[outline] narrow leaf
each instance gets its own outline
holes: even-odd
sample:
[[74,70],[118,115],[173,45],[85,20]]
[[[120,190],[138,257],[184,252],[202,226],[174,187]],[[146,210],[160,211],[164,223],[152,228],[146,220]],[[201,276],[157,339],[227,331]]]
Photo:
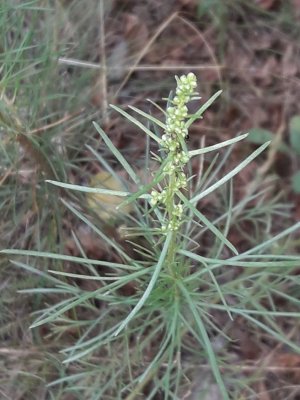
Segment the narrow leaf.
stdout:
[[122,206],[126,206],[137,199],[140,198],[150,199],[152,195],[145,193],[147,192],[156,185],[162,180],[164,179],[165,175],[163,172],[163,170],[165,166],[168,161],[168,159],[166,159],[161,165],[159,169],[153,179],[150,183],[145,185],[135,193],[131,194],[129,198],[122,202],[117,208],[118,209],[124,207]]
[[104,141],[107,146],[119,162],[123,167],[134,182],[138,184],[140,180],[128,162],[114,145],[107,135],[102,129],[96,122],[92,122],[95,128],[98,132]]
[[160,143],[161,141],[161,139],[159,138],[151,131],[140,122],[125,111],[118,107],[114,105],[110,105],[111,107],[122,115],[145,132],[148,135],[157,142]]
[[292,147],[293,151],[295,151],[299,156],[300,154],[300,116],[293,116],[295,117],[291,118],[289,125],[289,129],[290,143]]
[[214,184],[202,192],[200,193],[190,200],[193,203],[197,203],[198,201],[214,191],[226,182],[236,175],[251,162],[260,154],[265,150],[270,143],[269,141],[261,146],[257,149],[249,156],[230,172],[222,178],[220,179]]
[[244,139],[248,136],[248,134],[244,134],[235,138],[224,141],[215,145],[209,146],[204,148],[191,151],[189,151],[189,156],[192,157],[198,155],[203,154],[222,148],[226,146],[231,145]]
[[90,264],[108,267],[113,268],[131,270],[136,270],[135,266],[118,263],[115,263],[106,261],[89,259],[67,255],[45,252],[26,250],[9,249],[5,249],[0,251],[0,253],[4,254],[13,255],[19,255],[36,257],[47,258],[70,262]]
[[222,92],[222,90],[221,90],[216,93],[200,107],[197,112],[193,114],[187,122],[186,125],[187,128],[189,128],[194,121],[200,118],[206,109],[210,107],[211,104],[215,101],[217,97],[219,97]]
[[178,285],[182,293],[186,299],[195,321],[205,347],[206,352],[215,378],[221,392],[224,400],[230,400],[224,383],[218,366],[218,362],[208,335],[200,315],[197,310],[194,304],[193,300],[188,292],[181,282],[178,282]]
[[[131,192],[119,191],[109,189],[99,188],[89,187],[61,182],[50,180],[46,180],[46,182],[52,184],[56,186],[63,187],[63,188],[77,191],[89,193],[100,194],[111,196],[111,195],[121,197],[126,197],[132,195],[132,193]],[[146,197],[148,196],[144,197],[142,198],[148,198]]]
[[222,232],[217,229],[203,214],[199,212],[187,198],[180,192],[178,194],[179,197],[184,203],[194,214],[201,222],[207,226],[207,228],[213,232],[216,237],[225,245],[232,250],[234,254],[238,254],[238,251],[222,233]]
[[292,187],[294,192],[298,194],[300,194],[300,170],[296,172],[292,177]]
[[165,130],[166,129],[166,125],[162,122],[156,118],[149,114],[133,106],[129,106],[129,108],[141,115],[152,122],[159,126]]
[[154,286],[157,280],[163,264],[169,247],[172,235],[172,232],[169,232],[167,236],[161,253],[159,259],[147,288],[138,302],[127,317],[125,319],[114,333],[113,335],[116,336],[121,332],[134,317],[143,306],[151,293]]

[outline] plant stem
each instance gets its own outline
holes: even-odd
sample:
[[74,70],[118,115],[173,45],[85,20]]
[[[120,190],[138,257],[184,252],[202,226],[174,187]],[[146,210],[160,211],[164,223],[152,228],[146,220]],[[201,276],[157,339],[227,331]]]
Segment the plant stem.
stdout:
[[[176,237],[177,239],[176,231],[174,232],[173,230],[170,243],[166,259],[168,269],[169,269],[170,274],[174,279],[177,275],[176,266],[175,260],[176,252]],[[166,204],[168,216],[169,221],[170,221],[174,218],[173,215],[175,200],[175,188],[176,178],[175,174],[171,174],[169,181],[168,191],[167,196],[167,200]]]

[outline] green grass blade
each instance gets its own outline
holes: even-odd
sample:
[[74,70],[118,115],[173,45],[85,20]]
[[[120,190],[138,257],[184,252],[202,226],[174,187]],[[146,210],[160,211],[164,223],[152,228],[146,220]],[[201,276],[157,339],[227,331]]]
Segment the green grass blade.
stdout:
[[161,107],[153,101],[152,100],[148,98],[147,101],[148,101],[154,106],[166,117],[167,115],[166,111]]
[[[85,280],[106,281],[111,281],[115,282],[120,281],[124,281],[124,276],[102,276],[98,276],[79,274],[66,272],[51,270],[49,268],[48,272],[55,275],[63,276],[68,277],[77,278]],[[141,269],[139,270],[134,272],[130,274],[127,273],[126,277],[126,281],[133,281],[146,273],[145,269]]]
[[217,92],[200,107],[189,119],[186,124],[186,127],[189,128],[194,121],[200,118],[201,118],[202,115],[210,106],[220,95],[222,92],[222,90],[221,90]]
[[161,181],[165,178],[165,173],[164,175],[163,170],[165,166],[168,161],[168,159],[166,159],[162,164],[158,171],[155,175],[153,179],[150,183],[145,185],[139,190],[135,193],[130,195],[130,197],[128,198],[115,208],[119,209],[131,203],[137,199],[140,198],[151,199],[151,195],[146,193]]
[[159,138],[151,131],[140,122],[129,114],[120,108],[114,105],[110,105],[112,108],[121,114],[131,122],[137,126],[158,143],[162,142],[161,141],[161,139]]
[[219,369],[217,360],[208,335],[199,313],[198,312],[190,295],[186,289],[181,282],[178,282],[178,285],[187,302],[188,305],[192,313],[203,342],[214,376],[219,387],[221,393],[223,397],[223,400],[230,400],[223,380]]
[[[46,316],[42,319],[39,319],[33,323],[30,327],[31,329],[42,325],[48,322],[50,322],[56,320],[59,316],[81,304],[90,299],[96,296],[99,292],[103,290],[103,288],[102,288],[97,291],[85,293],[86,294],[81,294],[79,298],[71,298],[65,301],[67,304],[52,313],[50,310],[53,308],[49,308],[47,311],[48,316]],[[56,304],[55,308],[58,308]]]
[[246,255],[251,254],[251,253],[260,251],[265,248],[275,243],[279,240],[288,235],[299,229],[300,229],[300,222],[297,222],[297,223],[283,231],[266,241],[245,252],[244,254]]
[[117,251],[118,254],[128,261],[132,261],[125,251],[115,242],[112,240],[99,229],[90,221],[80,212],[77,210],[70,204],[66,201],[62,199],[61,198],[62,203],[75,215],[86,224],[110,246]]
[[24,250],[8,249],[0,250],[0,254],[15,255],[30,256],[34,257],[49,258],[49,259],[65,261],[69,262],[73,262],[81,264],[91,264],[96,265],[103,266],[116,269],[134,270],[138,269],[132,265],[128,265],[119,263],[115,263],[106,261],[89,259],[67,255],[63,255],[55,253],[44,252],[38,251]]
[[223,233],[218,230],[203,214],[198,211],[184,195],[181,192],[177,192],[178,196],[184,203],[194,214],[199,220],[207,226],[210,231],[214,233],[215,236],[235,254],[239,254],[237,250],[231,243],[223,234]]
[[116,336],[122,331],[138,312],[142,308],[149,296],[157,280],[163,264],[169,247],[172,236],[172,232],[169,232],[167,236],[162,250],[159,259],[152,276],[150,281],[145,291],[140,299],[130,313],[121,324],[118,329],[114,332],[114,336]]
[[267,142],[261,146],[257,149],[249,156],[230,172],[220,179],[214,184],[190,200],[193,203],[197,203],[198,201],[214,191],[226,182],[236,175],[251,162],[260,154],[265,150],[270,143],[271,142]]
[[[122,191],[119,191],[108,189],[89,187],[73,184],[69,184],[67,183],[50,180],[46,180],[46,182],[56,186],[71,190],[89,193],[108,195],[109,196],[128,197],[132,195],[134,193]],[[143,198],[147,198],[150,196],[146,196],[144,197],[140,197]]]
[[287,338],[284,333],[280,333],[275,331],[260,321],[256,319],[247,313],[243,310],[239,311],[235,310],[232,310],[232,312],[236,311],[236,313],[242,316],[246,319],[247,319],[255,325],[256,325],[275,338],[279,343],[283,343],[298,353],[300,353],[300,347],[298,346]]
[[[76,288],[71,286],[71,290],[66,289],[66,293],[74,295],[73,297],[53,306],[48,308],[45,313],[32,324],[31,327],[32,328],[36,327],[55,320],[67,311],[72,309],[80,305],[86,305],[87,300],[94,298],[100,299],[103,301],[109,302],[116,301],[115,297],[108,295],[112,290],[116,290],[123,286],[127,283],[132,280],[132,275],[128,276],[124,275],[122,282],[116,281],[102,287],[93,291],[85,292],[78,292],[74,293],[74,290],[79,290]],[[133,275],[135,277],[143,275],[149,272],[145,269],[139,271]]]
[[225,308],[231,320],[233,320],[233,318],[229,307],[224,296],[221,288],[212,270],[204,263],[204,267],[211,278],[212,281],[216,289]]
[[[226,259],[217,259],[204,257],[189,251],[181,249],[183,250],[178,250],[178,253],[184,255],[201,263],[214,264],[214,266],[232,266],[250,268],[265,268],[270,267],[274,268],[283,267],[289,268],[298,266],[300,261],[300,256],[294,256],[294,259],[284,259],[280,261],[267,261],[269,260],[261,261],[243,261],[244,253],[232,258]],[[270,255],[269,257],[277,258],[277,255]],[[262,256],[258,255],[255,257],[259,258]]]
[[162,122],[156,118],[149,114],[133,106],[129,106],[129,108],[141,115],[152,122],[159,126],[165,130],[166,129],[166,125]]
[[10,260],[11,263],[19,268],[24,269],[24,270],[39,276],[51,282],[56,285],[61,283],[62,282],[58,279],[52,276],[47,273],[40,270],[22,262],[17,261],[13,260]]
[[112,153],[123,167],[128,174],[132,179],[137,185],[140,181],[139,177],[136,174],[130,165],[124,157],[114,145],[107,135],[102,129],[96,122],[92,122],[95,128],[98,132],[105,143]]
[[239,136],[235,138],[230,139],[222,142],[215,145],[210,146],[200,149],[189,151],[188,153],[190,157],[194,157],[194,156],[203,154],[220,149],[221,148],[234,144],[244,139],[248,136],[248,133]]

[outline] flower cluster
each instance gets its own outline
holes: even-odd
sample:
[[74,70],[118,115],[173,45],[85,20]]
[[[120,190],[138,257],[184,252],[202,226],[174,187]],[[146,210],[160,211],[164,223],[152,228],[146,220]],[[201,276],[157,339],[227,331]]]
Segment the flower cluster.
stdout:
[[165,133],[162,137],[162,146],[171,152],[175,151],[180,147],[180,143],[178,139],[185,139],[188,134],[187,129],[185,125],[185,120],[188,116],[188,109],[186,105],[191,99],[194,93],[197,83],[196,77],[192,72],[187,75],[183,75],[179,78],[176,77],[177,81],[176,95],[171,102],[172,105],[167,108],[166,129]]
[[152,190],[151,195],[151,201],[150,201],[152,206],[155,206],[157,203],[162,202],[160,203],[165,203],[166,197],[166,190],[162,190],[161,192],[155,191],[157,190]]
[[194,97],[197,84],[196,76],[192,73],[180,77],[176,77],[177,85],[175,97],[170,101],[171,105],[166,109],[166,126],[164,135],[162,137],[161,144],[162,148],[167,154],[167,162],[164,169],[164,172],[168,178],[168,184],[161,191],[153,190],[151,193],[151,205],[154,207],[159,203],[164,206],[168,215],[168,220],[161,228],[162,232],[175,231],[179,229],[182,220],[183,212],[183,204],[179,203],[175,204],[175,200],[174,195],[181,189],[185,188],[187,184],[187,179],[183,170],[189,159],[188,153],[186,152],[186,148],[183,144],[188,134],[188,130],[186,126],[186,121],[188,117],[188,112],[187,103]]

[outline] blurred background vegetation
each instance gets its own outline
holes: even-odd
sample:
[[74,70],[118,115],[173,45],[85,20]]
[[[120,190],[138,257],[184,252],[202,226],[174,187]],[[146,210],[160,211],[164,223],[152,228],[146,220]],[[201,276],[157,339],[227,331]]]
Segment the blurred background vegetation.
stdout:
[[[228,139],[240,133],[250,132],[247,143],[235,149],[223,168],[229,170],[260,144],[272,139],[271,149],[237,176],[234,188],[235,200],[239,201],[262,186],[270,189],[263,202],[253,203],[229,238],[237,248],[245,249],[260,242],[265,235],[265,229],[276,233],[300,219],[300,4],[299,0],[72,0],[2,0],[0,6],[0,248],[16,248],[80,255],[78,243],[87,256],[100,259],[106,256],[107,251],[92,234],[61,206],[59,197],[67,197],[103,225],[103,214],[96,212],[84,196],[49,187],[45,180],[52,179],[79,184],[97,184],[101,169],[95,155],[99,153],[114,166],[114,162],[93,127],[92,121],[98,122],[127,159],[134,160],[136,169],[142,168],[147,139],[134,127],[109,110],[108,104],[131,105],[156,113],[146,98],[162,104],[161,98],[166,97],[174,85],[174,75],[192,71],[198,76],[200,94],[204,101],[221,88],[223,97],[206,112],[204,120],[193,124],[190,135],[189,146],[196,149],[204,140],[207,145]],[[33,312],[54,299],[22,294],[18,290],[43,285],[43,276],[34,276],[14,267],[6,257],[1,257],[0,344],[0,397],[4,399],[53,399],[57,400],[90,399],[89,395],[46,385],[51,381],[69,373],[68,366],[62,365],[59,351],[77,335],[71,329],[65,330],[50,326],[29,330]],[[272,355],[272,361],[253,383],[253,399],[299,399],[300,357],[279,346]],[[237,321],[233,328],[236,358],[245,366],[244,379],[252,380],[255,363],[266,349],[267,338],[261,334],[249,335],[242,322]],[[299,332],[284,319],[281,327],[290,340],[299,341]],[[211,206],[224,207],[223,199],[214,197],[203,203],[203,212],[212,213]],[[287,252],[299,253],[300,239],[296,237],[284,244]],[[117,227],[104,222],[104,228],[115,237],[119,236]],[[54,267],[54,261],[45,260],[39,267],[42,271]],[[219,399],[211,390],[205,400]],[[236,398],[247,399],[241,389]],[[55,261],[55,268],[64,268],[63,263]],[[196,174],[198,165],[193,165]]]

